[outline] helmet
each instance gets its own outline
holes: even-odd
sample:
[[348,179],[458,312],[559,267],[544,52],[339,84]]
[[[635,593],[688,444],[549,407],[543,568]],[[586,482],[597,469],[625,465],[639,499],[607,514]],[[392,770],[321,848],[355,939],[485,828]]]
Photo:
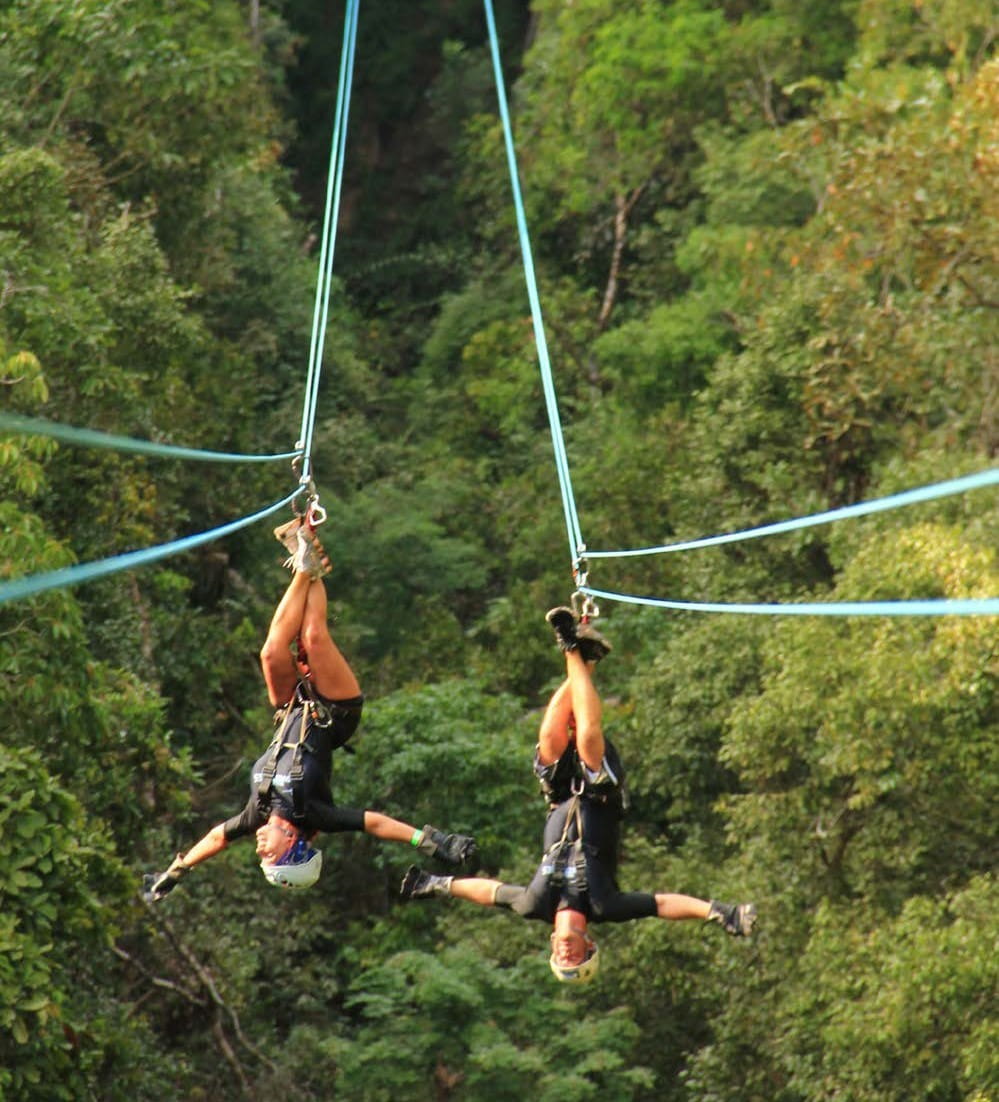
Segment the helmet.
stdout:
[[292,845],[284,856],[274,863],[261,863],[261,868],[266,878],[271,884],[281,887],[304,888],[314,885],[318,880],[322,866],[322,852],[313,849],[305,839],[300,839]]
[[593,981],[598,974],[600,963],[599,950],[594,940],[587,937],[587,954],[584,960],[578,965],[568,966],[559,965],[556,961],[555,954],[551,954],[549,963],[552,971],[560,982],[572,982],[587,983]]

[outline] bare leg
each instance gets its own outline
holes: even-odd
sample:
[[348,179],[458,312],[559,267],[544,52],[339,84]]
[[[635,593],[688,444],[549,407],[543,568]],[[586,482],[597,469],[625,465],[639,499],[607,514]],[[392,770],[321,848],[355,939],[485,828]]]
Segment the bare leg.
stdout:
[[328,625],[328,602],[325,587],[321,579],[310,582],[299,634],[308,658],[308,664],[314,686],[321,695],[333,700],[348,700],[361,695],[360,685],[351,667],[332,639]]
[[539,759],[542,765],[552,764],[560,758],[567,748],[569,740],[569,727],[572,716],[572,700],[569,680],[567,678],[551,697],[545,712],[539,731],[538,746]]
[[575,721],[577,750],[581,759],[590,770],[597,771],[601,768],[605,751],[605,742],[602,727],[602,703],[591,679],[591,670],[577,649],[565,653],[571,700],[571,709]]
[[309,575],[304,573],[295,573],[272,618],[267,637],[260,653],[261,665],[271,704],[274,708],[284,704],[289,700],[297,685],[298,673],[290,648],[300,633],[312,581]]
[[456,878],[452,880],[450,892],[452,897],[472,902],[484,906],[494,906],[497,892],[502,883],[497,880],[475,877],[468,878]]
[[710,911],[710,902],[682,894],[670,893],[656,893],[657,916],[663,919],[674,920],[697,919],[707,919]]

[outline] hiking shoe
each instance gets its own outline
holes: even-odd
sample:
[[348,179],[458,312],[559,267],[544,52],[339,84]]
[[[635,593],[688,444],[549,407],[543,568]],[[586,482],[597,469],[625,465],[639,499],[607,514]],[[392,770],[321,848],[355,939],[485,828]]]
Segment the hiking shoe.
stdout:
[[289,554],[293,559],[298,547],[298,532],[302,525],[302,518],[296,517],[290,521],[273,529],[275,538],[285,547]]
[[453,877],[433,875],[420,870],[417,866],[410,866],[403,879],[400,889],[400,897],[404,900],[423,898],[429,898],[434,895],[449,896]]
[[297,547],[296,551],[286,564],[295,572],[308,573],[313,580],[321,579],[332,571],[332,564],[314,530],[307,525],[302,525],[296,533]]
[[611,652],[612,648],[610,644],[589,620],[584,620],[577,625],[575,630],[580,654],[586,662],[596,663]]
[[562,606],[549,610],[545,618],[553,628],[557,644],[563,652],[574,650],[578,646],[576,618],[570,608]]
[[719,923],[731,936],[751,936],[757,917],[757,910],[753,903],[729,904],[711,900],[710,909],[707,921]]

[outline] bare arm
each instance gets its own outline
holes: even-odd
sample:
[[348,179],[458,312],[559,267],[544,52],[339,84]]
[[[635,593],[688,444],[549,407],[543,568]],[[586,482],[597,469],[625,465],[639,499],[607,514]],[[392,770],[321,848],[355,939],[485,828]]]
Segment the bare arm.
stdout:
[[216,855],[229,845],[224,833],[224,824],[217,824],[184,855],[183,862],[186,867],[190,868]]
[[364,828],[365,832],[386,841],[394,841],[404,843],[411,843],[415,835],[423,834],[413,826],[376,811],[364,810]]

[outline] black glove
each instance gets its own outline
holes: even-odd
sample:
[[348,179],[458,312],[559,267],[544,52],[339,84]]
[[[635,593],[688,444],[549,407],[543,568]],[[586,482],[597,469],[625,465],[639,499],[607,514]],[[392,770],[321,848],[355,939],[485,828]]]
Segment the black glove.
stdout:
[[144,874],[143,879],[143,897],[147,903],[153,903],[160,900],[171,891],[190,870],[183,862],[182,857],[179,853],[170,866],[165,872],[158,874]]
[[472,837],[459,834],[446,834],[431,825],[425,825],[422,832],[423,838],[417,848],[419,852],[439,859],[448,864],[456,867],[460,866],[472,872],[477,870],[479,863],[477,842]]

